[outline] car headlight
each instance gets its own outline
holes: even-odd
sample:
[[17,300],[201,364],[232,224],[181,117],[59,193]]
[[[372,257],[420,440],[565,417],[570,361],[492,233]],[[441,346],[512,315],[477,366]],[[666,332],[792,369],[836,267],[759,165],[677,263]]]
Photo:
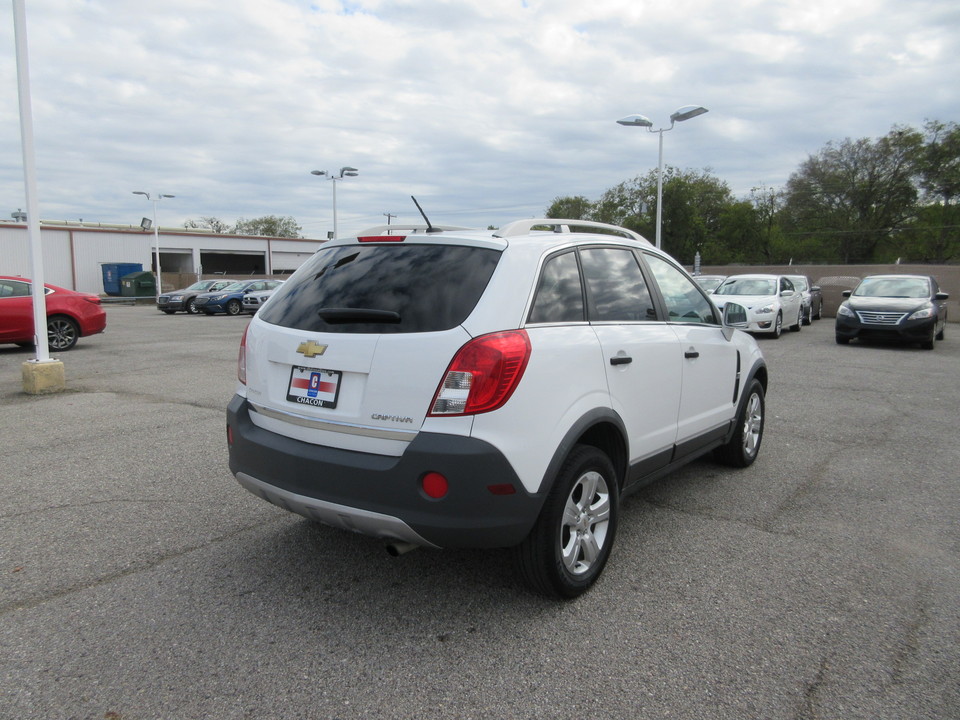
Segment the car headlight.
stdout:
[[758,315],[769,314],[775,312],[775,308],[773,304],[767,305],[760,308],[754,310],[753,312]]
[[856,317],[855,313],[846,304],[842,304],[838,307],[837,314],[839,316],[844,316],[854,318]]
[[225,295],[218,295],[211,298],[211,301],[219,301],[225,298],[227,296]]
[[177,301],[182,300],[183,295],[172,295],[168,298],[172,301]]
[[910,315],[907,319],[912,320],[923,319],[932,317],[934,314],[934,308],[932,304],[924,307],[916,311]]

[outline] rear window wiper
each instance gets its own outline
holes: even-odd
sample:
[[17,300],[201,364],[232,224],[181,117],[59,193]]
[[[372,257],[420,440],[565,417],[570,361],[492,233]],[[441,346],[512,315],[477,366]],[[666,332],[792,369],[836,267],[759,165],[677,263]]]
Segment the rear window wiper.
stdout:
[[361,308],[321,308],[317,313],[323,320],[330,324],[361,323],[373,323],[396,324],[401,322],[401,315],[395,311]]

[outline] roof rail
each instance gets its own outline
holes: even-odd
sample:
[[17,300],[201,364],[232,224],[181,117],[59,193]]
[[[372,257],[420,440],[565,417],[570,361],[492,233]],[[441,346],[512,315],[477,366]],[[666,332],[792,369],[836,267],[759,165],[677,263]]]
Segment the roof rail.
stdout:
[[[426,233],[428,230],[427,224],[422,223],[418,224],[399,224],[381,225],[368,228],[356,233],[356,236],[373,236],[400,231],[400,233]],[[433,230],[470,230],[475,229],[461,226],[443,225],[433,225]]]
[[528,234],[532,229],[545,227],[550,228],[556,233],[570,233],[572,228],[591,228],[607,230],[609,234],[613,234],[651,244],[647,240],[637,233],[619,226],[586,220],[564,219],[525,219],[512,222],[502,227],[494,233],[495,236],[504,238],[514,236]]

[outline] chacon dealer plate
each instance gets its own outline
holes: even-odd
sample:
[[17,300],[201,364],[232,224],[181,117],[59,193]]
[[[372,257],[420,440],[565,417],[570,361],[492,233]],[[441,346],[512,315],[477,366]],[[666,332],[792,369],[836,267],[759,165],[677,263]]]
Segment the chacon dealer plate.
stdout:
[[293,366],[286,400],[299,404],[328,408],[336,408],[341,376],[341,372],[298,366]]

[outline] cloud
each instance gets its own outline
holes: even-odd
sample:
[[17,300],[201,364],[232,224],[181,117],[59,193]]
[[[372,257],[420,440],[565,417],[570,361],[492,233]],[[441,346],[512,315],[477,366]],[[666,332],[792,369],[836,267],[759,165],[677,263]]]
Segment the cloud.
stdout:
[[[210,0],[175,0],[148,5],[112,0],[31,0],[27,8],[40,207],[43,217],[137,223],[145,208],[133,189],[176,194],[163,209],[163,225],[207,215],[231,221],[268,214],[293,215],[310,235],[323,236],[331,226],[331,183],[309,172],[357,166],[361,175],[337,183],[339,224],[345,232],[382,222],[385,211],[417,221],[410,195],[416,195],[434,220],[482,226],[540,214],[556,196],[582,194],[596,199],[605,189],[657,166],[657,138],[639,129],[617,126],[615,119],[640,111],[661,127],[675,108],[693,102],[711,111],[665,135],[665,163],[687,169],[709,169],[743,196],[755,185],[780,186],[803,159],[831,140],[884,135],[895,124],[920,124],[925,119],[956,120],[957,107],[958,11],[943,2],[737,1],[721,4],[695,0],[550,0],[240,0],[227,4]],[[0,168],[0,213],[24,206],[16,102],[0,105],[0,150],[9,161]],[[0,77],[9,98],[17,94],[12,22],[0,26]]]

